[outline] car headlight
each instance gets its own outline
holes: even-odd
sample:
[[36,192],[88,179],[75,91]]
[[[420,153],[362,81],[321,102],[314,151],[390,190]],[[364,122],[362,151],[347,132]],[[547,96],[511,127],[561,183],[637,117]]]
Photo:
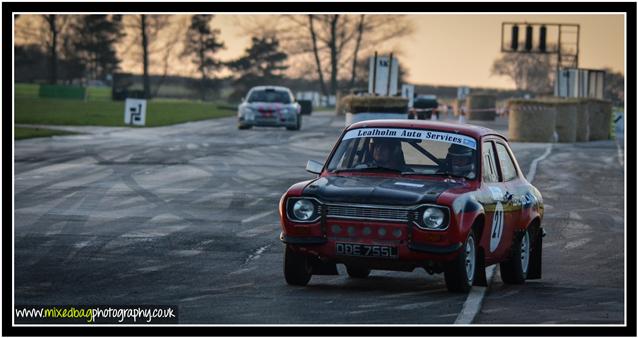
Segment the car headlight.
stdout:
[[294,203],[292,210],[294,216],[297,220],[306,221],[310,219],[314,216],[315,212],[315,207],[313,202],[304,199],[300,199]]
[[245,119],[248,120],[254,120],[255,113],[254,109],[247,106],[247,107],[242,108],[241,112]]
[[424,210],[422,217],[422,224],[424,228],[429,229],[441,230],[446,226],[445,221],[445,213],[439,208],[429,207]]

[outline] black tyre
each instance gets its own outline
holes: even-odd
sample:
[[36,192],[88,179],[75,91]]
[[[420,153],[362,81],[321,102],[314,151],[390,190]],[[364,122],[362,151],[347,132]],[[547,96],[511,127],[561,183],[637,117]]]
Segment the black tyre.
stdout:
[[302,121],[301,115],[298,115],[297,118],[297,122],[295,126],[291,127],[286,127],[287,130],[300,130]]
[[528,227],[524,232],[516,234],[512,246],[510,258],[507,261],[500,263],[500,273],[503,282],[507,284],[523,284],[527,276],[529,266],[530,250],[530,246],[532,235],[530,234],[530,230]]
[[306,256],[300,253],[298,253],[286,246],[285,250],[284,265],[284,274],[286,282],[290,285],[303,286],[307,285],[312,276],[311,271],[311,267]]
[[362,267],[353,266],[347,265],[346,268],[348,274],[350,278],[359,279],[363,279],[368,277],[371,271],[370,269]]
[[453,292],[467,292],[471,289],[476,272],[477,266],[477,243],[473,231],[470,231],[464,243],[461,251],[455,259],[446,266],[444,273],[445,281],[448,291]]
[[244,125],[238,124],[238,129],[241,130],[250,129],[253,127],[250,125]]
[[531,233],[534,234],[531,245],[529,265],[526,278],[527,280],[536,279],[542,279],[542,250],[543,234],[543,230],[540,226],[536,226],[532,228]]

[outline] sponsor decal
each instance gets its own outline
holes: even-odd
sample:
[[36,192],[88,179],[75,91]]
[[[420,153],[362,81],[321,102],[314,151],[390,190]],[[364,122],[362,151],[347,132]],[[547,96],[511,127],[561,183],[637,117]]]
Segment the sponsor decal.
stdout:
[[413,139],[442,142],[461,145],[476,150],[476,141],[472,138],[468,136],[452,133],[425,130],[396,128],[361,128],[350,130],[344,135],[343,140],[366,137],[383,137],[396,138]]
[[504,210],[502,204],[499,202],[497,202],[492,223],[492,227],[490,239],[490,252],[494,252],[497,248],[500,242],[502,236],[504,223]]
[[492,186],[488,187],[491,196],[494,201],[500,200],[503,198],[503,194],[502,190],[498,187],[495,187]]

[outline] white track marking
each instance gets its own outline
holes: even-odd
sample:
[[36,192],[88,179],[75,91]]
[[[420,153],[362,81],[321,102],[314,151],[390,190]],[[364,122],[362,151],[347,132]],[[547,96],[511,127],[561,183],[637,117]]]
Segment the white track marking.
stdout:
[[259,203],[264,199],[262,198],[257,198],[256,200],[246,205],[246,206],[250,206],[251,207],[258,204]]
[[245,260],[244,265],[261,257],[261,255],[267,248],[271,246],[270,244],[259,248]]
[[582,239],[581,239],[567,243],[564,247],[564,248],[569,250],[572,249],[580,247],[586,244],[592,240],[589,238],[584,238]]
[[[486,268],[486,276],[488,287],[481,287],[473,286],[466,300],[463,305],[462,309],[455,320],[454,324],[463,324],[467,325],[471,324],[478,313],[481,309],[485,294],[491,283],[495,271],[496,265],[492,265]],[[552,149],[552,144],[549,144],[545,152],[539,157],[533,160],[527,177],[527,179],[531,184],[534,179],[538,163],[548,157]]]
[[552,148],[552,144],[550,144],[543,155],[533,160],[529,171],[527,175],[527,180],[531,183],[532,183],[535,176],[536,171],[538,163],[539,162],[545,159],[551,152]]
[[486,276],[488,283],[488,287],[473,286],[465,302],[464,303],[461,311],[458,315],[454,323],[455,324],[471,324],[481,308],[484,296],[490,284],[495,271],[496,265],[492,265],[486,268]]
[[619,142],[616,139],[616,144],[618,155],[618,160],[622,168],[623,166],[624,168],[624,155],[622,150],[621,149]]
[[272,209],[271,211],[267,211],[262,213],[257,214],[242,220],[241,222],[242,224],[245,223],[251,222],[258,219],[262,218],[271,214],[275,212]]
[[236,236],[242,238],[248,238],[257,236],[261,234],[268,233],[274,231],[277,227],[277,225],[273,224],[267,224],[262,226],[261,226],[254,228],[253,228],[237,233]]

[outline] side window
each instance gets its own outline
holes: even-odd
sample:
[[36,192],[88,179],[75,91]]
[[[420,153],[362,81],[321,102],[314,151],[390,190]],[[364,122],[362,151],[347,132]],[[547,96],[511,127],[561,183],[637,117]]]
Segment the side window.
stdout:
[[484,142],[483,145],[483,181],[489,183],[498,182],[498,175],[495,163],[495,159],[493,147],[491,142]]
[[496,147],[500,164],[501,171],[503,176],[503,181],[509,181],[514,179],[518,176],[513,162],[509,154],[509,153],[504,145],[500,143],[496,143]]

